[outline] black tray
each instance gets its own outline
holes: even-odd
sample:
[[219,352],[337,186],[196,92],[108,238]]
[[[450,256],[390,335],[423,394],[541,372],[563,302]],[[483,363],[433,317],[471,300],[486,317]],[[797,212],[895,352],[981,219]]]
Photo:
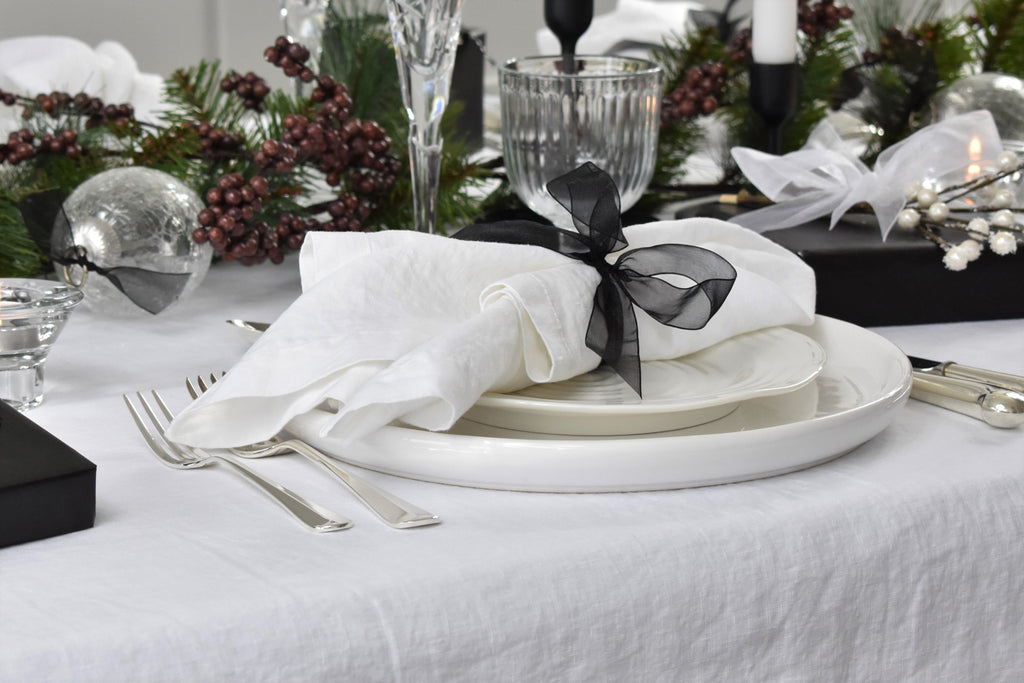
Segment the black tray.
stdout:
[[[765,236],[796,253],[815,270],[817,284],[817,312],[864,326],[877,326],[1017,318],[1024,316],[1024,254],[999,256],[987,250],[963,271],[950,271],[943,266],[941,249],[932,242],[914,234],[894,229],[883,242],[874,216],[853,214],[844,217],[831,232],[826,218],[788,229],[765,232]],[[728,219],[745,209],[732,205],[713,204],[682,212],[685,216],[702,215]]]

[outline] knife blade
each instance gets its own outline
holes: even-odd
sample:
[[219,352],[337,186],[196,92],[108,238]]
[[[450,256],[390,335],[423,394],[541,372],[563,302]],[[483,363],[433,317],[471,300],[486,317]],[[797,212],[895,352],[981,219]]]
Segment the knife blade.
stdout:
[[241,329],[251,332],[261,333],[266,331],[270,327],[269,323],[258,322],[235,319],[230,319],[225,322]]
[[1024,377],[965,365],[950,361],[935,361],[913,356],[908,356],[912,366],[917,371],[930,375],[960,379],[983,383],[1024,395]]

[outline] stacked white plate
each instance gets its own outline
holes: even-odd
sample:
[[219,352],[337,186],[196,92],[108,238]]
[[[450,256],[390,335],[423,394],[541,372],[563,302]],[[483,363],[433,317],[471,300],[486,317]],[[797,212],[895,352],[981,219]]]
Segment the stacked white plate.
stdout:
[[773,328],[743,335],[681,359],[644,363],[642,400],[609,371],[601,369],[565,382],[533,386],[513,394],[487,394],[449,432],[431,432],[398,425],[383,428],[360,443],[344,447],[318,434],[329,413],[315,410],[290,422],[289,431],[343,461],[382,472],[435,482],[496,489],[561,492],[613,492],[668,489],[750,480],[810,467],[846,453],[883,430],[909,395],[912,375],[908,360],[896,346],[866,329],[819,315],[814,325],[801,328]]

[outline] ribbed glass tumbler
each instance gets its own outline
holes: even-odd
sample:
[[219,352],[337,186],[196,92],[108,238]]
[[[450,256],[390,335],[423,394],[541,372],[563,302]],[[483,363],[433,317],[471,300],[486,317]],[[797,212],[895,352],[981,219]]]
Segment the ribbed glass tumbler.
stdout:
[[510,59],[499,70],[503,151],[506,170],[513,190],[531,209],[552,221],[556,226],[572,229],[571,217],[546,191],[546,183],[590,161],[610,175],[618,187],[622,211],[626,210],[639,200],[653,175],[657,153],[663,73],[659,66],[646,60],[612,56],[577,56],[577,71],[571,75],[562,72],[560,55]]

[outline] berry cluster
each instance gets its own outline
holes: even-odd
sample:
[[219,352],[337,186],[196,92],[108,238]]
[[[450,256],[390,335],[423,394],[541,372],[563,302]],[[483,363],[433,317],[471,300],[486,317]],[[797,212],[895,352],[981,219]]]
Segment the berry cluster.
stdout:
[[[391,150],[391,141],[379,123],[352,117],[352,99],[345,84],[325,75],[317,78],[305,64],[309,57],[309,50],[280,36],[264,53],[267,59],[283,69],[286,74],[315,85],[303,110],[283,116],[280,138],[264,140],[251,156],[258,174],[247,180],[240,173],[230,173],[218,179],[217,185],[206,193],[207,206],[199,216],[200,226],[192,237],[198,242],[209,242],[225,259],[253,265],[267,259],[279,263],[285,250],[299,250],[308,231],[360,231],[375,207],[375,200],[393,186],[402,163]],[[273,181],[273,177],[290,175],[301,167],[316,168],[329,186],[337,188],[338,196],[309,210],[322,214],[306,217],[288,213],[269,219],[262,203],[265,197],[286,195],[291,191],[287,182]],[[244,77],[232,72],[221,81],[221,91],[256,97],[258,83],[249,73]],[[200,123],[197,130],[204,142],[204,150],[209,151],[206,141],[216,137],[218,131]]]
[[327,207],[327,211],[330,218],[322,223],[320,229],[327,231],[359,231],[363,229],[362,223],[370,214],[373,208],[372,202],[364,198],[361,199],[352,193],[341,193],[337,200],[330,202]]
[[359,231],[363,230],[362,221],[369,216],[373,206],[367,199],[362,199],[351,193],[343,193],[327,204],[328,218],[323,222],[311,217],[302,217],[291,214],[284,214],[278,220],[275,232],[278,240],[292,250],[299,250],[307,233],[311,231],[325,231],[330,232]]
[[270,194],[270,184],[263,176],[254,176],[247,181],[241,173],[229,173],[219,178],[215,186],[206,192],[206,207],[198,215],[199,227],[193,233],[193,239],[198,243],[209,242],[213,248],[227,260],[237,260],[247,265],[252,265],[269,258],[277,264],[283,259],[283,253],[278,244],[276,233],[270,230],[266,223],[254,221],[262,208],[263,199]]
[[728,45],[729,53],[729,61],[735,64],[745,64],[752,58],[752,32],[749,27],[743,29],[735,34],[730,40]]
[[[106,123],[110,123],[117,126],[124,126],[135,123],[133,106],[126,104],[106,104],[99,98],[90,96],[81,92],[73,96],[65,92],[56,91],[38,95],[26,105],[22,113],[23,118],[28,119],[38,110],[55,117],[66,114],[86,117],[86,127],[93,127]],[[3,93],[3,103],[10,105],[17,101],[8,93]]]
[[264,58],[269,62],[282,69],[286,76],[299,78],[303,83],[309,83],[313,81],[315,76],[313,72],[307,65],[310,55],[309,50],[300,44],[294,43],[284,36],[279,36],[275,41],[274,45],[267,47],[264,52]]
[[35,135],[29,130],[24,128],[10,133],[6,144],[0,144],[0,160],[15,165],[32,158],[38,154],[49,154],[63,156],[72,159],[78,159],[84,151],[78,144],[78,133],[72,129],[65,129],[52,133],[45,133],[38,141],[37,146]]
[[199,137],[202,149],[205,154],[213,156],[220,154],[232,154],[240,149],[243,141],[238,135],[225,129],[218,128],[208,121],[204,121],[197,123],[189,121],[181,125],[184,130],[195,132]]
[[813,4],[808,0],[799,0],[798,7],[798,25],[803,33],[813,39],[819,39],[837,28],[842,20],[850,19],[854,13],[849,7],[836,5],[834,0],[820,0]]
[[725,88],[727,69],[722,63],[707,61],[700,65],[691,67],[687,70],[684,80],[670,93],[663,99],[661,115],[662,127],[679,119],[711,114],[718,109],[720,98]]
[[27,129],[23,129],[9,133],[7,144],[0,145],[0,160],[16,165],[31,158],[35,155],[34,136],[32,132]]
[[226,74],[219,84],[222,92],[234,92],[244,100],[244,106],[258,112],[262,112],[264,100],[270,94],[270,89],[265,80],[250,71],[243,76],[237,72],[232,70]]
[[288,173],[295,169],[297,161],[296,150],[289,144],[278,140],[270,139],[263,142],[255,154],[254,159],[262,172],[267,173],[271,172],[281,174]]
[[336,81],[328,75],[322,75],[316,79],[317,83],[310,95],[311,101],[321,105],[321,114],[342,121],[347,120],[352,101],[345,84]]
[[879,51],[867,50],[863,52],[862,58],[865,65],[873,65],[885,62],[900,63],[905,55],[919,52],[928,49],[925,36],[917,31],[912,30],[905,34],[898,27],[888,27],[883,33],[879,43]]

